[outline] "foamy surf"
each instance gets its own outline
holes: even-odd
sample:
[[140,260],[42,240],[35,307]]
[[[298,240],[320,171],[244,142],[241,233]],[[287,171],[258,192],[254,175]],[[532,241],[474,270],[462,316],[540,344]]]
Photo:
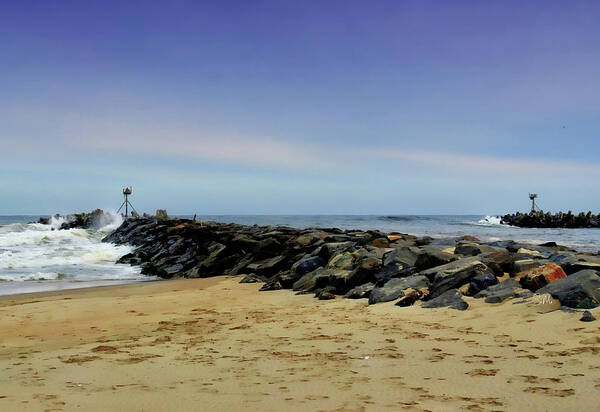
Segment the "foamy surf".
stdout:
[[477,222],[477,224],[482,225],[501,225],[501,218],[496,216],[485,216],[485,217]]
[[[150,279],[139,273],[139,267],[114,263],[123,255],[131,252],[132,247],[124,245],[116,245],[101,242],[102,238],[122,224],[122,216],[115,214],[98,223],[98,229],[79,229],[57,230],[66,220],[61,217],[51,219],[47,225],[36,223],[25,224],[17,223],[0,226],[0,294],[13,293],[43,289],[64,288],[74,286],[65,284],[76,283],[79,288],[105,281],[119,281],[123,282]],[[30,282],[47,284],[41,288],[31,288]],[[16,286],[14,282],[23,283],[22,289]]]

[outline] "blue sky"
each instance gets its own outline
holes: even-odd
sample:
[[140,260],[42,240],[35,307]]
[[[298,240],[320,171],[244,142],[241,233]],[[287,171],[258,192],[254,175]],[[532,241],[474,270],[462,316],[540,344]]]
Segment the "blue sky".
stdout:
[[600,5],[596,2],[381,1],[377,2],[336,1],[314,2],[248,1],[200,2],[22,1],[0,3],[0,214],[36,214],[119,207],[121,187],[134,185],[133,205],[144,212],[166,207],[171,213],[226,214],[393,214],[498,213],[528,209],[528,191],[540,192],[540,205],[549,210],[598,210],[599,201],[600,59]]

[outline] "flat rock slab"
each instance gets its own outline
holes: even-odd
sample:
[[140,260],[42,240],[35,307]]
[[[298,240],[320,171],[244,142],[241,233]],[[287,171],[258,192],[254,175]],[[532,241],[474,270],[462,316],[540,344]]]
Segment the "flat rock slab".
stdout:
[[396,299],[404,295],[404,291],[408,289],[421,289],[428,288],[430,284],[427,278],[424,276],[415,275],[404,278],[394,278],[390,280],[382,286],[373,289],[369,297],[369,304],[372,304],[391,301]]
[[562,305],[574,308],[588,309],[596,307],[600,305],[600,277],[596,271],[590,270],[582,270],[565,278],[549,284],[539,290],[538,293],[548,293],[560,301]]
[[486,303],[499,303],[511,298],[525,298],[530,297],[534,294],[529,290],[523,289],[519,283],[513,279],[508,279],[490,287],[478,293],[473,297],[478,298],[484,298]]
[[354,299],[368,298],[375,287],[373,283],[370,282],[356,287],[347,292],[344,296],[345,298]]
[[471,279],[477,276],[492,272],[488,267],[475,257],[471,257],[452,262],[420,272],[419,274],[427,277],[431,282],[431,290],[430,297],[434,298],[442,294],[451,289],[457,288],[465,284],[469,283]]
[[447,291],[435,298],[425,302],[422,305],[423,308],[439,308],[446,307],[459,310],[466,310],[469,304],[462,299],[462,293],[457,289],[452,289]]

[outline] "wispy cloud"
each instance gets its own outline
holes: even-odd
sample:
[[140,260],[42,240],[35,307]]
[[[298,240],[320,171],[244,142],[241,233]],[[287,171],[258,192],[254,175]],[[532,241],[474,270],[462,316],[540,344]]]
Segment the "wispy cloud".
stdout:
[[600,175],[600,166],[595,164],[552,159],[495,157],[491,156],[455,153],[445,153],[429,151],[406,151],[394,149],[371,150],[370,155],[377,159],[391,159],[409,162],[416,165],[426,165],[435,169],[458,172],[491,173],[498,175],[535,176]]
[[[301,141],[266,136],[225,134],[163,125],[156,127],[112,121],[77,114],[64,116],[58,120],[58,139],[20,138],[4,139],[4,150],[9,160],[19,161],[36,154],[52,156],[79,157],[89,153],[99,153],[118,156],[149,156],[162,158],[202,160],[223,165],[254,166],[293,172],[304,171],[320,171],[330,173],[367,172],[375,167],[391,171],[414,171],[423,176],[471,176],[475,174],[529,178],[561,177],[566,178],[600,176],[600,165],[552,158],[529,157],[507,157],[417,149],[419,138],[401,140],[415,142],[415,147],[406,149],[394,146],[383,147],[372,144],[366,138],[364,144],[344,144],[341,140],[305,143]],[[147,164],[160,169],[166,166]]]

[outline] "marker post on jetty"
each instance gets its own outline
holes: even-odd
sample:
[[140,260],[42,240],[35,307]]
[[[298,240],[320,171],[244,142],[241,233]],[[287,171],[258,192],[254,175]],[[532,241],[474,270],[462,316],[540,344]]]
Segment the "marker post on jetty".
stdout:
[[121,209],[125,206],[125,212],[124,216],[128,218],[129,210],[129,206],[132,209],[131,216],[135,216],[138,215],[137,211],[136,211],[131,203],[128,198],[128,196],[132,194],[132,187],[127,187],[123,189],[123,194],[125,199],[124,201],[116,213],[120,213]]

